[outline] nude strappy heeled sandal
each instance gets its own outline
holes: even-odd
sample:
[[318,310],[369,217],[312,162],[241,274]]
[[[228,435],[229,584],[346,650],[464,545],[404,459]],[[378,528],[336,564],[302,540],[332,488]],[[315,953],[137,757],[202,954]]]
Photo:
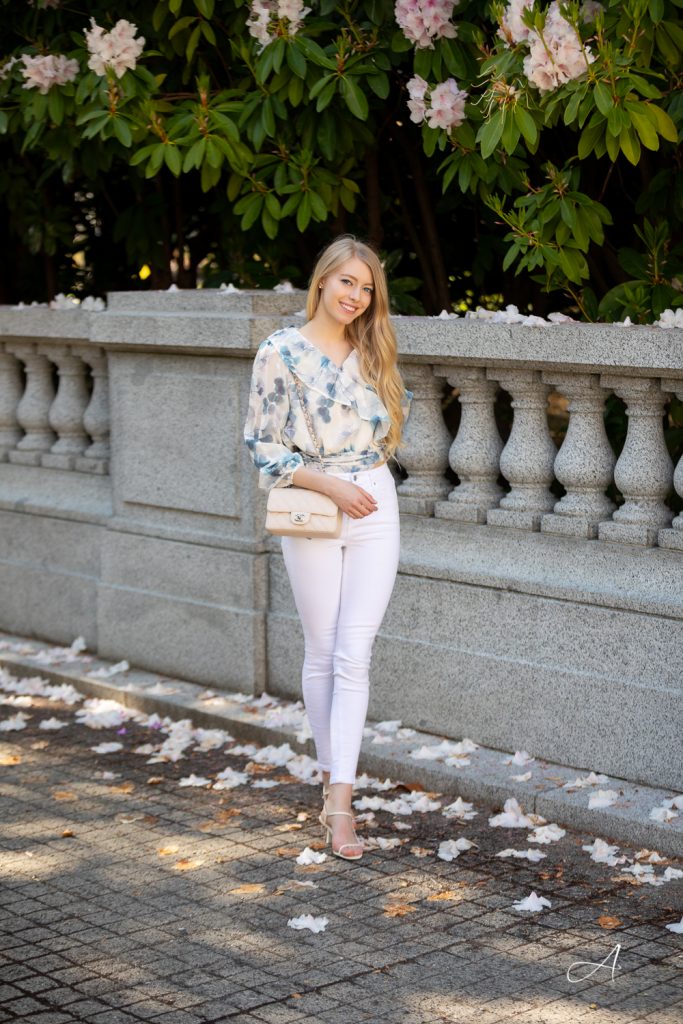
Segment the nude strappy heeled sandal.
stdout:
[[326,831],[326,838],[329,842],[334,855],[347,860],[360,860],[364,851],[354,855],[347,855],[342,852],[345,847],[362,846],[362,842],[357,839],[353,842],[342,843],[338,849],[334,848],[332,840],[333,835],[331,826],[327,822],[327,818],[335,815],[342,816],[347,816],[353,819],[353,815],[349,812],[343,811],[328,811],[326,809],[320,817],[321,822]]

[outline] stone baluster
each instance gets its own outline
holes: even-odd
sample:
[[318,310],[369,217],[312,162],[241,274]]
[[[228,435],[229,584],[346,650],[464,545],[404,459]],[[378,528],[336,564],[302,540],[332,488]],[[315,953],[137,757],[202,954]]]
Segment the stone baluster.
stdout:
[[541,381],[540,371],[523,369],[487,369],[487,377],[500,383],[501,387],[511,394],[514,413],[512,431],[500,457],[500,471],[510,483],[512,489],[501,500],[498,508],[489,510],[486,521],[490,525],[538,531],[543,514],[551,510],[556,501],[549,488],[554,476],[553,470],[556,448],[549,431],[547,416],[547,399],[551,388]]
[[[658,535],[658,543],[660,547],[683,551],[683,512],[675,517],[671,523],[671,528],[660,529]],[[662,390],[667,393],[675,393],[677,398],[683,402],[683,380],[662,380],[661,385]],[[683,455],[679,460],[674,473],[673,480],[674,487],[678,495],[683,497]]]
[[616,463],[614,474],[615,482],[626,501],[614,514],[611,521],[601,523],[598,529],[598,539],[650,546],[655,545],[660,528],[668,526],[674,516],[663,500],[670,489],[673,475],[673,464],[666,447],[663,429],[663,408],[669,395],[663,393],[656,378],[635,378],[613,374],[603,374],[600,379],[602,386],[611,389],[627,403],[628,429],[624,447]]
[[8,453],[8,460],[13,463],[29,465],[40,465],[43,454],[49,451],[56,439],[49,423],[49,411],[55,395],[52,377],[52,365],[45,355],[39,353],[35,344],[22,342],[5,346],[7,351],[13,353],[24,365],[26,373],[26,384],[23,395],[16,409],[17,422],[25,431],[24,437],[19,441],[15,449]]
[[503,446],[495,421],[494,406],[497,385],[486,377],[485,368],[436,366],[434,370],[435,375],[445,377],[451,387],[458,388],[461,407],[461,419],[458,432],[450,447],[449,464],[458,475],[461,483],[450,491],[447,501],[438,502],[435,507],[435,517],[485,524],[488,510],[498,505],[503,492],[498,482],[500,458]]
[[70,469],[74,468],[75,457],[81,454],[89,443],[89,439],[83,427],[83,415],[89,399],[85,373],[87,369],[81,358],[72,354],[69,346],[60,344],[39,347],[39,351],[57,365],[58,374],[58,387],[56,396],[49,410],[49,424],[58,436],[49,453],[44,454],[41,459],[41,465],[52,468]]
[[23,380],[19,362],[11,353],[7,352],[0,345],[0,462],[6,461],[9,451],[14,449],[23,434],[17,423],[17,409],[23,393]]
[[451,438],[442,414],[442,384],[435,377],[429,365],[408,364],[401,367],[406,386],[413,394],[411,408],[398,458],[409,474],[408,478],[397,487],[401,512],[422,515],[433,515],[435,502],[445,497],[450,486],[444,475],[447,465]]
[[548,371],[542,373],[542,380],[569,398],[570,419],[565,437],[554,463],[555,476],[568,492],[554,507],[553,513],[544,515],[541,522],[541,531],[587,538],[597,538],[598,523],[610,519],[616,505],[604,494],[612,480],[616,458],[607,437],[603,417],[606,392],[600,385],[598,376],[594,374],[564,374]]
[[92,444],[75,461],[75,469],[84,472],[103,474],[108,473],[110,448],[109,443],[110,426],[108,386],[108,367],[106,355],[103,349],[92,347],[73,347],[72,352],[77,355],[92,369],[93,388],[89,403],[83,415],[83,425],[92,439]]

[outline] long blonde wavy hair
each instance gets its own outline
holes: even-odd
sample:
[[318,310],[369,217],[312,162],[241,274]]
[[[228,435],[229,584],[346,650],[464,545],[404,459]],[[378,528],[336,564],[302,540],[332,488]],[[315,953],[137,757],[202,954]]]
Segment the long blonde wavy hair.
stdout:
[[395,332],[389,318],[389,300],[386,276],[379,256],[370,245],[350,235],[341,235],[323,250],[313,270],[307,295],[306,314],[308,320],[313,319],[320,301],[320,285],[327,276],[348,260],[357,257],[367,265],[371,273],[374,287],[371,301],[366,310],[346,327],[346,336],[358,353],[361,373],[366,382],[374,387],[390,417],[390,429],[382,442],[387,460],[394,454],[401,441],[404,419],[401,403],[404,392],[404,385],[397,367],[397,344]]

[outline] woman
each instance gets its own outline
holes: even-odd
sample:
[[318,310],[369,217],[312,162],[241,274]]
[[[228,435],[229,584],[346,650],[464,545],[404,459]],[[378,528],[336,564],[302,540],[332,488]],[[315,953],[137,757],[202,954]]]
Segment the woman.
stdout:
[[[334,854],[345,859],[360,859],[364,847],[354,832],[351,801],[368,702],[371,650],[391,596],[399,560],[399,515],[395,484],[387,463],[397,449],[412,394],[406,391],[397,368],[396,338],[390,322],[386,276],[373,248],[347,235],[333,241],[320,255],[310,281],[304,327],[277,330],[260,345],[254,363],[245,439],[264,488],[293,485],[328,494],[343,512],[341,535],[337,538],[282,537],[282,550],[305,639],[302,692],[323,779],[323,810],[320,817]],[[324,473],[320,467],[290,370],[301,380],[314,431],[322,448]]]

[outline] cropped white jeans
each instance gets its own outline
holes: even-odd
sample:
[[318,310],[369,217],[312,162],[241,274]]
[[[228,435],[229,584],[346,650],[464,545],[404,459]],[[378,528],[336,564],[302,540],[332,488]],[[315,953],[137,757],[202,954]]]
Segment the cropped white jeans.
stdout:
[[282,550],[304,635],[305,653],[302,675],[302,694],[315,744],[319,768],[330,773],[330,783],[354,783],[369,698],[369,669],[373,644],[387,609],[395,581],[399,558],[399,516],[395,482],[387,464],[367,470],[336,475],[356,483],[376,498],[378,510],[358,520],[343,514],[341,537],[335,539],[282,537]]

